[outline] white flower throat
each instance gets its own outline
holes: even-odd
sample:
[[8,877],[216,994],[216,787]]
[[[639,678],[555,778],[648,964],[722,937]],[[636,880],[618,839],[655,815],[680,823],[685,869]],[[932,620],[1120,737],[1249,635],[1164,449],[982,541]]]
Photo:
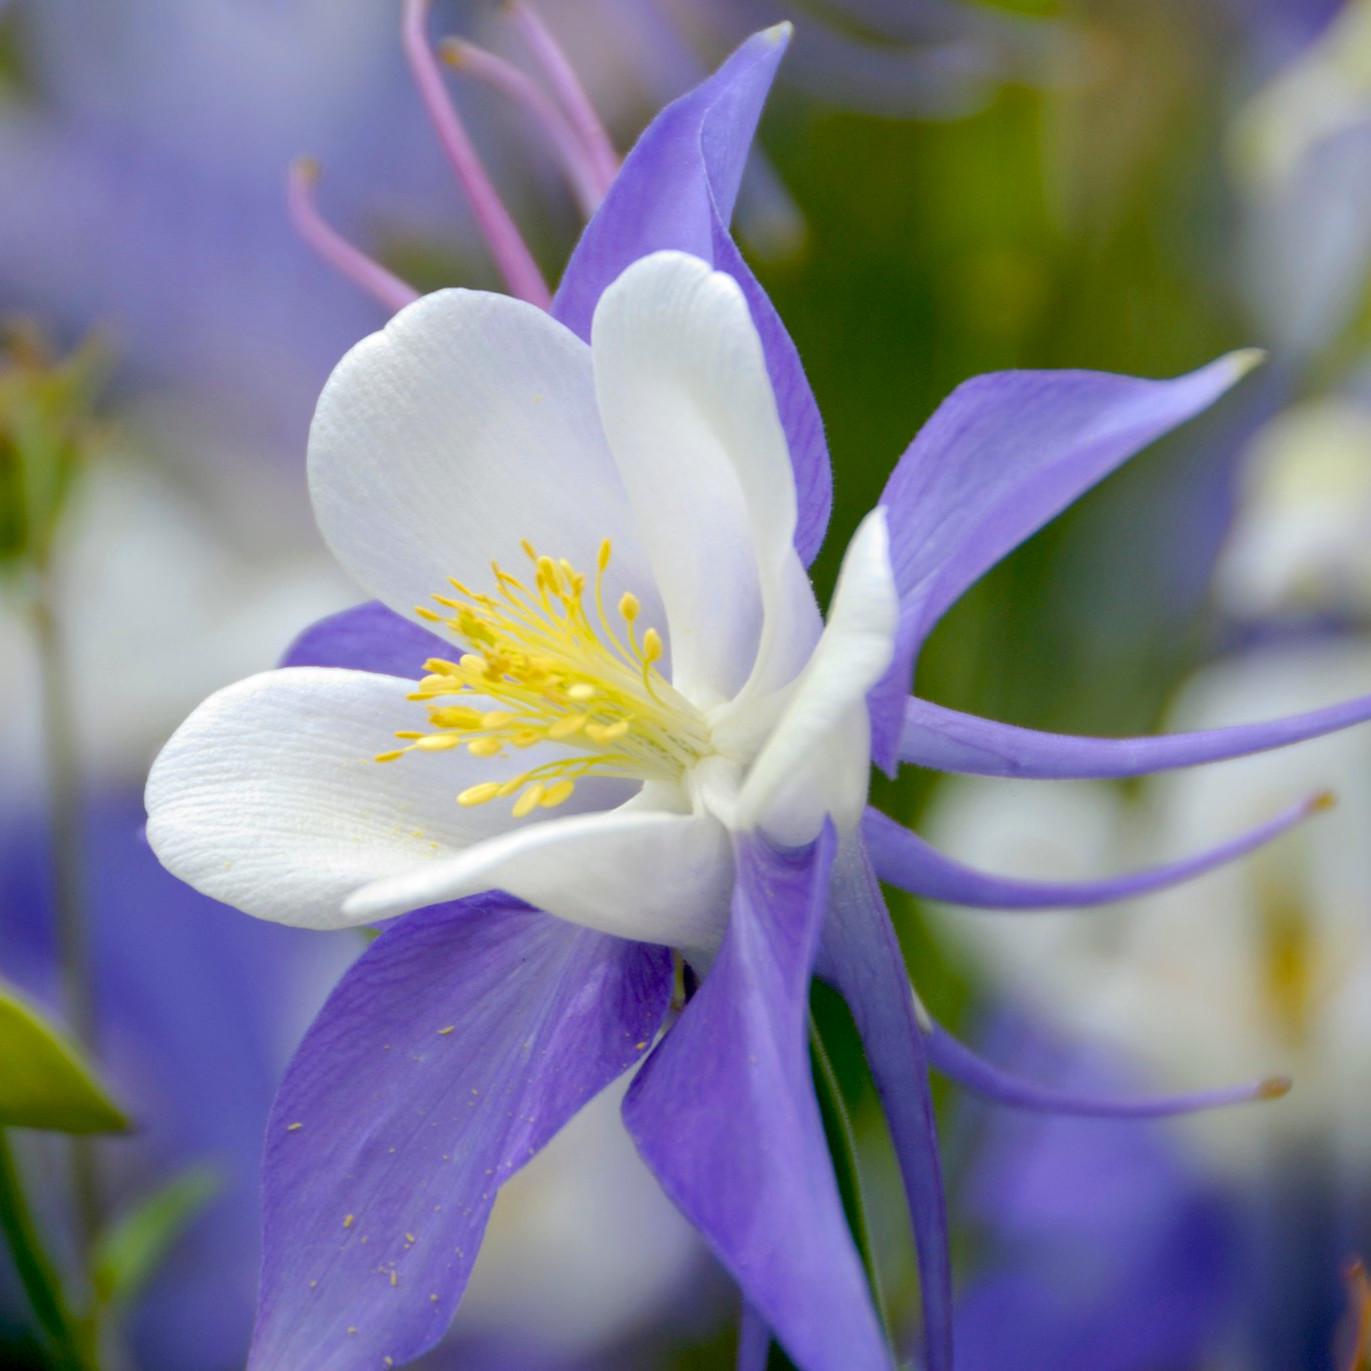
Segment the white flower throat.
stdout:
[[462,747],[474,756],[494,760],[544,742],[568,748],[568,757],[468,787],[455,798],[468,807],[515,795],[514,816],[563,804],[586,776],[675,781],[713,748],[704,715],[674,689],[657,668],[665,647],[656,628],[639,629],[640,604],[634,594],[624,593],[617,604],[618,628],[604,606],[604,579],[612,551],[608,538],[599,549],[591,607],[586,604],[587,579],[568,562],[541,555],[527,541],[521,545],[532,566],[532,587],[491,563],[498,595],[479,594],[455,579],[450,582],[458,597],[434,594],[441,611],[418,606],[419,616],[452,632],[468,650],[457,661],[430,658],[411,700],[428,703],[432,732],[400,731],[394,735],[408,746],[377,755],[377,762],[391,762],[411,751],[436,752]]

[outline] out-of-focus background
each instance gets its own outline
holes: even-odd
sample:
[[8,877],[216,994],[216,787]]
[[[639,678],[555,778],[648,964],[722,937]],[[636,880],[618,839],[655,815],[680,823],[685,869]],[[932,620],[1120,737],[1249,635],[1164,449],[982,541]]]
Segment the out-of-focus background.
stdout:
[[[357,598],[325,555],[309,516],[302,465],[312,402],[333,363],[386,312],[322,264],[289,226],[285,172],[299,153],[319,159],[318,201],[329,222],[419,286],[500,287],[406,74],[396,0],[10,0],[0,6],[0,979],[68,1020],[54,911],[75,899],[89,911],[92,999],[75,1016],[137,1132],[89,1145],[115,1283],[108,1364],[154,1371],[224,1371],[243,1362],[256,1271],[256,1151],[274,1083],[293,1043],[361,941],[267,927],[192,894],[161,871],[141,841],[140,782],[159,744],[217,686],[271,665],[300,626]],[[738,237],[797,341],[826,420],[839,496],[819,583],[916,429],[960,380],[1001,367],[1076,367],[1172,376],[1240,345],[1266,348],[1269,360],[1214,411],[1138,459],[1009,559],[948,616],[922,658],[918,687],[927,698],[1035,727],[1110,734],[1258,719],[1371,690],[1371,5],[1364,0],[540,0],[622,152],[660,105],[698,80],[749,30],[788,16],[797,29],[739,211]],[[1345,1269],[1371,1246],[1371,737],[1353,732],[1285,754],[1129,786],[943,782],[920,772],[884,785],[886,806],[953,854],[1002,871],[1068,877],[1124,869],[1193,849],[1324,785],[1342,808],[1237,867],[1134,906],[1030,917],[897,905],[912,971],[932,1011],[1004,1064],[1035,1078],[1115,1089],[1182,1088],[1289,1072],[1289,1098],[1186,1124],[1071,1122],[995,1112],[940,1088],[966,1371],[1340,1371],[1355,1313]],[[704,1369],[728,1364],[734,1296],[633,1157],[611,1098],[596,1103],[502,1195],[470,1295],[434,1367]],[[458,73],[451,84],[462,113],[549,278],[554,281],[582,219],[521,109]],[[8,1146],[35,1186],[59,1263],[73,1227],[64,1143],[15,1129]],[[848,1025],[819,997],[875,1190],[898,1183]],[[515,28],[495,3],[438,1],[434,26],[526,62]],[[0,1261],[0,1364],[46,1365],[16,1277]],[[906,1323],[918,1314],[912,1261],[895,1227],[877,1237],[891,1305]]]

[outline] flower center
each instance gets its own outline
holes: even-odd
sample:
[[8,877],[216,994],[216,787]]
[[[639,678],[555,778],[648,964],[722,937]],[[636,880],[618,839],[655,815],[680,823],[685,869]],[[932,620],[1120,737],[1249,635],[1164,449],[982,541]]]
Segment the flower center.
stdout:
[[492,562],[497,595],[480,594],[451,579],[456,595],[434,594],[441,611],[422,606],[415,611],[428,622],[447,628],[467,650],[455,661],[433,657],[424,663],[425,675],[409,698],[427,704],[432,732],[397,731],[406,747],[377,755],[377,762],[391,762],[411,751],[436,752],[462,747],[475,757],[494,759],[546,742],[568,748],[569,756],[466,788],[456,798],[465,807],[515,795],[514,817],[565,803],[584,776],[678,780],[689,767],[712,750],[708,728],[701,713],[672,687],[657,668],[665,647],[655,627],[639,632],[640,603],[632,593],[622,594],[617,607],[618,627],[605,609],[604,580],[612,552],[609,539],[599,549],[591,606],[587,608],[587,578],[565,560],[541,555],[526,541],[521,545],[532,566],[531,587]]

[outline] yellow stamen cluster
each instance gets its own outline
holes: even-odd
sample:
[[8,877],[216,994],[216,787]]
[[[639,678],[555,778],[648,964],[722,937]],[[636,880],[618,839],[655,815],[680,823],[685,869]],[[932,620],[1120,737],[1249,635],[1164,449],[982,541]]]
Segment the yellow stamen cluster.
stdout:
[[572,755],[466,788],[456,797],[459,804],[472,807],[515,795],[514,817],[563,804],[586,775],[673,780],[709,749],[709,732],[699,712],[673,689],[657,668],[665,647],[655,627],[639,632],[640,601],[630,592],[618,600],[618,628],[605,610],[604,583],[612,546],[606,539],[599,549],[591,606],[587,608],[587,579],[568,562],[541,555],[527,541],[521,545],[532,567],[531,586],[491,563],[498,595],[481,594],[452,579],[456,595],[434,594],[438,610],[423,605],[415,611],[428,622],[449,629],[467,649],[456,661],[432,657],[411,699],[426,703],[432,732],[402,731],[394,735],[407,746],[377,755],[377,762],[391,762],[411,751],[435,752],[464,748],[473,756],[493,759],[549,741],[567,748]]

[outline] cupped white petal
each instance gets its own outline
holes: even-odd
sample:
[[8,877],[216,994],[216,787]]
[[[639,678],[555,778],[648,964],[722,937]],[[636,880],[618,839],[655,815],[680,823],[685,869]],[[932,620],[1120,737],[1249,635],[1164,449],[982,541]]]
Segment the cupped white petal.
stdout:
[[709,814],[665,812],[634,801],[612,812],[572,816],[512,830],[455,856],[394,877],[380,879],[350,897],[345,908],[355,922],[365,922],[404,910],[493,889],[501,889],[556,916],[613,935],[686,949],[714,949],[727,921],[733,867],[731,843],[723,826]]
[[338,364],[319,400],[309,438],[309,483],[319,527],[335,555],[366,589],[406,616],[455,577],[480,592],[492,589],[492,559],[519,577],[527,570],[521,539],[547,555],[593,573],[602,539],[614,541],[609,577],[613,592],[632,589],[650,613],[656,601],[649,570],[636,545],[626,498],[599,424],[588,346],[540,309],[506,296],[456,289],[434,293],[401,310],[384,329],[359,343]]
[[[898,598],[889,556],[889,542],[884,510],[879,507],[866,516],[847,549],[823,635],[785,703],[780,716],[743,782],[733,820],[740,829],[759,827],[779,842],[799,844],[812,840],[828,815],[843,829],[855,825],[865,804],[869,778],[870,735],[865,696],[890,663],[898,620]],[[720,729],[727,730],[730,721],[720,720]]]
[[820,626],[808,580],[793,546],[797,498],[791,463],[761,343],[741,289],[733,279],[688,254],[661,251],[632,264],[602,296],[594,317],[591,344],[600,415],[666,610],[675,686],[705,709],[737,694],[757,668],[760,688],[769,688],[794,675],[812,648]]
[[[343,911],[346,898],[363,885],[432,866],[515,823],[506,804],[461,808],[454,797],[469,785],[492,778],[493,763],[457,750],[377,763],[374,755],[394,747],[393,730],[416,723],[416,705],[405,700],[413,682],[369,673],[321,668],[299,668],[259,674],[216,693],[197,709],[169,741],[151,770],[146,793],[149,842],[164,866],[195,888],[257,917],[306,927],[333,928],[366,922]],[[623,785],[578,786],[572,803],[613,805],[625,798]],[[530,749],[519,761],[534,766],[548,749]]]

